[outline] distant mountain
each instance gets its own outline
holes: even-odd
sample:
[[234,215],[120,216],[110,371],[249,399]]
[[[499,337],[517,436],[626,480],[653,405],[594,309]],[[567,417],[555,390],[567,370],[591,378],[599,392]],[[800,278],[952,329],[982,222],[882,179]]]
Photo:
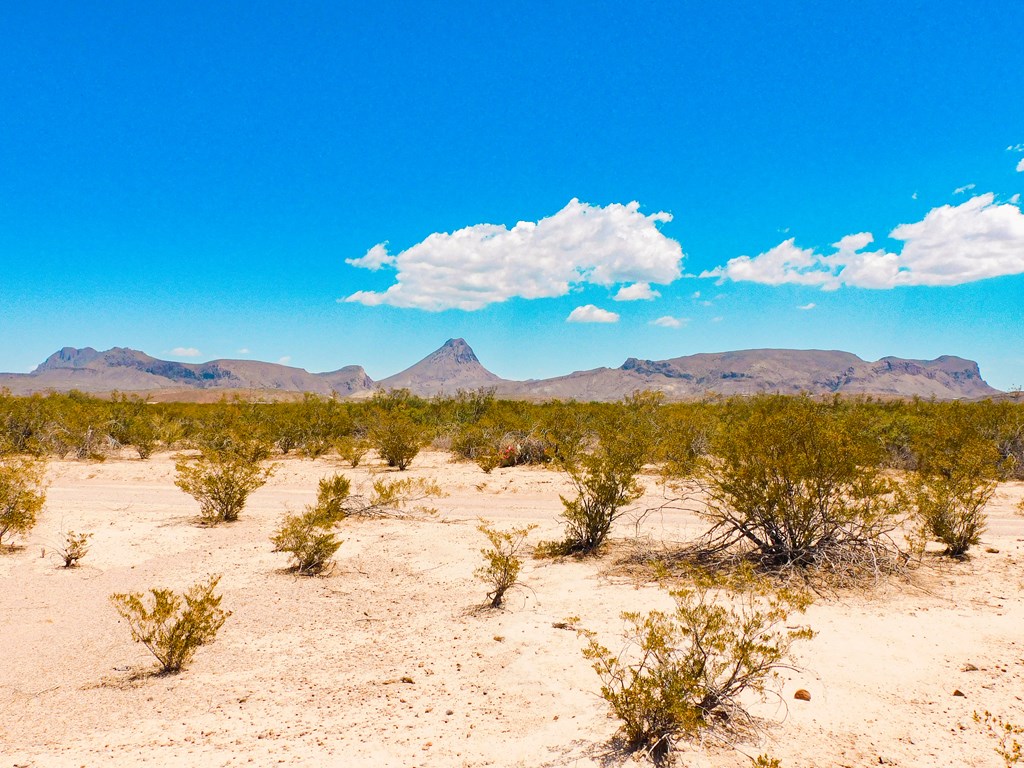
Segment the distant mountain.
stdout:
[[92,393],[108,393],[114,390],[126,392],[150,392],[168,390],[240,390],[300,392],[345,396],[372,389],[373,383],[361,366],[349,366],[329,373],[315,374],[300,368],[249,360],[216,360],[199,364],[189,364],[157,359],[137,350],[117,347],[101,352],[91,348],[80,349],[65,347],[49,357],[30,374],[0,376],[0,384],[16,395],[35,392],[76,390]]
[[56,352],[29,374],[0,374],[0,386],[16,394],[77,389],[89,393],[136,392],[158,399],[210,399],[233,390],[273,397],[286,397],[305,392],[343,397],[367,397],[375,388],[405,388],[422,397],[458,391],[492,387],[499,396],[516,399],[567,399],[613,401],[638,390],[656,390],[675,400],[699,398],[709,394],[734,395],[769,393],[847,394],[948,399],[972,399],[1000,395],[982,379],[977,362],[946,355],[930,361],[886,357],[872,363],[843,351],[761,349],[699,354],[656,361],[630,358],[619,368],[598,368],[544,380],[514,381],[503,379],[487,370],[464,339],[450,339],[440,348],[406,370],[374,383],[360,366],[351,365],[328,373],[312,373],[300,368],[248,360],[221,360],[192,364],[157,359],[136,350],[116,347],[106,351],[66,347]]
[[378,386],[386,389],[405,388],[420,396],[430,396],[442,393],[453,394],[460,389],[468,390],[512,384],[485,369],[469,345],[462,338],[449,340],[441,347],[417,363],[401,372],[376,382]]
[[862,394],[899,397],[934,397],[942,399],[978,398],[998,394],[981,377],[977,363],[957,357],[944,356],[931,361],[911,360],[889,357],[870,363],[850,353],[838,351],[760,349],[700,354],[659,361],[630,358],[618,369],[601,368],[577,372],[559,378],[522,383],[521,394],[536,398],[582,398],[594,400],[613,400],[628,392],[649,389],[663,392],[671,399],[690,399],[712,393],[724,395],[750,395],[759,393]]

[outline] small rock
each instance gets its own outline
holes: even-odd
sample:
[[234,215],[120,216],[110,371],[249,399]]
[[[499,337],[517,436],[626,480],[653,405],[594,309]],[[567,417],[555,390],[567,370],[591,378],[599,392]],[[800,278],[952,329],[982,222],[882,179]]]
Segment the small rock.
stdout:
[[962,668],[962,672],[967,672],[978,671],[979,668],[975,665],[971,663],[966,663]]
[[998,554],[999,550],[995,548],[989,547],[988,546],[985,550],[986,553],[994,554]]
[[805,701],[811,701],[811,696],[810,692],[805,689],[798,689],[794,694],[794,699]]
[[955,689],[952,695],[958,697],[965,697],[965,694],[959,689]]

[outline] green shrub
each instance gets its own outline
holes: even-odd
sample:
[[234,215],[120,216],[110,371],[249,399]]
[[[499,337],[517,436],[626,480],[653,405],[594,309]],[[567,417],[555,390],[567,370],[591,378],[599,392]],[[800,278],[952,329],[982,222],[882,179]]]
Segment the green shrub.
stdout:
[[26,534],[35,525],[37,516],[45,503],[44,478],[45,465],[37,459],[11,456],[0,456],[0,546],[5,536]]
[[340,438],[336,441],[335,447],[339,456],[353,468],[357,468],[369,450],[371,446],[369,441],[364,437],[353,435],[348,435]]
[[643,491],[636,478],[651,454],[656,440],[656,426],[660,397],[647,393],[640,393],[624,400],[597,424],[595,431],[596,446],[591,452],[581,454],[572,461],[561,462],[576,491],[575,499],[561,498],[564,509],[561,515],[565,523],[565,537],[562,542],[544,547],[548,552],[564,554],[589,554],[597,551],[605,542],[615,521],[623,514],[627,505],[641,496]]
[[177,475],[174,484],[199,501],[201,519],[208,524],[236,521],[249,495],[264,484],[274,471],[274,466],[263,467],[246,452],[228,451],[223,452],[205,451],[195,457],[181,459],[176,464]]
[[304,575],[319,575],[330,567],[333,557],[342,543],[332,530],[333,522],[328,522],[328,518],[324,511],[316,506],[309,506],[301,514],[287,514],[272,539],[275,551],[283,551],[292,555],[293,564],[292,570]]
[[809,629],[785,626],[790,612],[803,612],[810,601],[804,595],[785,591],[772,593],[763,587],[727,596],[711,588],[709,582],[700,578],[694,586],[672,591],[676,604],[674,612],[624,613],[626,649],[616,654],[599,643],[591,631],[584,653],[591,661],[602,682],[601,694],[619,720],[626,743],[631,750],[645,750],[658,764],[665,759],[678,735],[693,737],[719,724],[727,729],[737,727],[749,718],[742,702],[752,693],[763,697],[776,678],[778,669],[787,667],[786,660],[793,642],[813,636]]
[[732,556],[738,552],[767,568],[822,568],[836,577],[898,566],[904,560],[890,535],[902,520],[896,486],[883,476],[880,465],[884,455],[882,445],[867,432],[864,424],[842,408],[803,397],[762,396],[744,400],[731,400],[713,440],[712,455],[703,461],[700,475],[709,499],[702,515],[712,522],[711,531],[698,547],[704,554]]
[[113,594],[110,598],[120,616],[128,622],[133,640],[144,644],[160,663],[162,672],[167,673],[179,672],[192,659],[198,648],[212,641],[230,613],[220,609],[221,597],[213,593],[221,577],[214,576],[204,583],[197,583],[180,595],[168,589],[150,589],[151,599],[147,602],[143,593]]
[[518,583],[518,577],[522,564],[519,554],[529,533],[538,526],[534,525],[503,531],[494,529],[488,521],[481,520],[478,530],[485,535],[490,543],[490,548],[481,549],[481,553],[484,557],[486,564],[473,572],[476,577],[493,589],[486,595],[491,607],[498,608],[502,606],[505,594]]

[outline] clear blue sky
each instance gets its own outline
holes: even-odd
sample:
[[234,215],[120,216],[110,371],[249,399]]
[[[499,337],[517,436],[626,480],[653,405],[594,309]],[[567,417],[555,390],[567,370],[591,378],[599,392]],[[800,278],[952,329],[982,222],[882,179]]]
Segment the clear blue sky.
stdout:
[[543,377],[639,357],[658,359],[705,351],[765,347],[845,349],[865,357],[960,355],[978,360],[988,381],[1002,388],[1024,385],[1024,133],[1023,3],[443,3],[413,9],[411,3],[59,3],[42,1],[0,7],[0,371],[28,371],[60,346],[130,346],[156,356],[189,361],[245,356],[322,371],[360,363],[377,379],[405,368],[451,337],[465,336],[487,367],[508,378]]

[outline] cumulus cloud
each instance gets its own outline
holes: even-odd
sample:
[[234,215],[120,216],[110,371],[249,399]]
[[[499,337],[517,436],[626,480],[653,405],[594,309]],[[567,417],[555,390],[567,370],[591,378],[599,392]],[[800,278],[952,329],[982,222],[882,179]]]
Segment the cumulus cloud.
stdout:
[[683,254],[679,243],[663,235],[657,225],[672,220],[670,213],[641,214],[638,203],[593,206],[574,199],[559,212],[536,222],[521,221],[510,229],[504,225],[478,224],[450,233],[435,233],[397,255],[388,254],[385,243],[373,247],[363,257],[347,260],[350,265],[376,270],[385,267],[396,269],[395,283],[382,292],[360,290],[341,300],[372,306],[384,304],[435,311],[450,309],[475,310],[516,297],[530,299],[564,296],[577,286],[596,285],[609,288],[621,284],[625,296],[650,291],[650,284],[668,284],[681,277]]
[[567,318],[565,322],[576,323],[615,323],[619,321],[620,315],[616,313],[599,308],[592,304],[588,304],[574,309]]
[[181,357],[198,357],[202,354],[199,350],[193,347],[176,347],[171,350],[170,354]]
[[797,310],[806,311],[813,310],[816,306],[816,304],[812,302],[802,305],[797,306]]
[[613,298],[616,301],[652,300],[661,296],[660,292],[653,290],[648,282],[638,282],[628,285],[622,286]]
[[726,265],[704,272],[700,276],[773,285],[790,284],[817,286],[825,290],[835,290],[844,285],[863,288],[882,289],[913,285],[947,286],[963,284],[993,277],[1024,273],[1024,217],[1016,201],[996,204],[993,193],[985,193],[956,206],[946,205],[932,209],[921,221],[896,227],[888,237],[904,242],[899,252],[893,253],[883,249],[866,250],[873,240],[871,233],[850,234],[833,244],[834,253],[823,254],[796,246],[793,237],[756,257],[742,256],[730,260]]
[[377,271],[381,269],[385,266],[392,266],[395,262],[395,257],[389,254],[386,247],[387,243],[382,243],[376,245],[370,249],[362,257],[349,259],[344,260],[348,264],[360,268],[364,268],[373,271]]
[[683,327],[688,324],[689,319],[670,316],[663,316],[651,321],[651,325],[667,328],[678,328]]
[[969,184],[956,188],[952,194],[957,195],[963,194],[973,189],[977,186],[973,183],[969,183]]

